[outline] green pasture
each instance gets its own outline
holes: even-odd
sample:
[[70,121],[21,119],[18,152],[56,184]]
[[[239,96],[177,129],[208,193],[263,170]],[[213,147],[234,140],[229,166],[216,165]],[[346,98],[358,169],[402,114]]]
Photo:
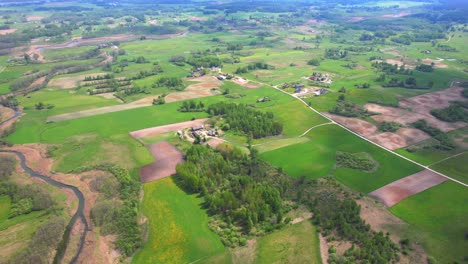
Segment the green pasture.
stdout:
[[413,226],[413,231],[421,238],[424,243],[423,245],[429,255],[435,257],[438,263],[462,263],[467,254],[468,241],[465,236],[468,229],[468,223],[466,220],[468,217],[468,193],[466,187],[451,181],[448,181],[404,200],[391,208],[390,211],[397,216]]
[[468,184],[468,166],[467,162],[468,158],[468,152],[464,152],[463,154],[453,157],[439,163],[434,164],[431,168],[444,174],[448,176],[461,181]]
[[[310,178],[316,178],[333,175],[341,182],[355,190],[367,193],[398,179],[412,174],[421,170],[419,167],[373,145],[365,141],[335,125],[327,125],[313,129],[306,135],[310,141],[285,147],[262,153],[261,157],[275,166],[283,168],[287,173],[294,177],[299,177],[304,176]],[[353,152],[367,152],[379,163],[379,167],[377,171],[370,173],[344,168],[335,169],[336,163],[336,151]]]
[[9,196],[0,196],[0,223],[7,219],[10,212],[11,206],[11,200]]
[[[49,116],[79,111],[113,105],[117,105],[119,103],[114,99],[108,99],[97,96],[92,96],[82,93],[72,93],[70,89],[62,90],[50,90],[41,90],[31,94],[27,97],[22,96],[18,97],[20,103],[25,109],[30,111],[33,114],[39,114],[39,112],[46,112],[43,114]],[[46,105],[52,104],[54,107],[50,109],[36,110],[35,105],[40,102]]]
[[315,226],[312,225],[309,221],[305,220],[306,221],[289,226],[282,230],[273,233],[259,239],[257,246],[257,255],[254,263],[263,263],[267,264],[274,263],[321,263],[320,248],[320,244]]
[[201,207],[202,200],[194,195],[188,195],[175,184],[171,178],[166,178],[143,185],[145,195],[141,206],[141,211],[148,219],[148,241],[133,259],[132,263],[190,263],[225,251],[224,247],[215,233],[208,228],[209,217]]

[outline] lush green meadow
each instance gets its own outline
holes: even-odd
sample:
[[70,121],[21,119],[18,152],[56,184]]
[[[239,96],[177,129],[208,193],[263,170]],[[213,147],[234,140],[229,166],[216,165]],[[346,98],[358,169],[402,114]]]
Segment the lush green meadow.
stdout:
[[468,160],[468,152],[464,152],[464,153],[455,157],[453,157],[441,162],[433,165],[431,168],[463,182],[468,184],[468,165],[466,161]]
[[259,239],[257,243],[257,255],[254,263],[263,263],[267,264],[272,263],[321,263],[322,261],[320,255],[320,246],[317,232],[315,227],[307,220],[306,221],[289,226],[282,230],[273,233]]
[[468,241],[465,236],[468,229],[468,223],[466,220],[468,217],[468,194],[465,187],[450,181],[449,181],[406,199],[391,208],[390,211],[397,216],[412,225],[415,233],[424,238],[425,244],[423,245],[430,255],[434,256],[441,263],[450,263],[457,262],[462,263],[467,254]]
[[141,211],[147,218],[148,232],[148,240],[142,249],[133,259],[133,263],[190,263],[225,251],[224,247],[215,233],[208,229],[208,225],[209,217],[201,207],[202,200],[193,195],[188,195],[175,184],[171,178],[165,178],[160,180],[145,184],[144,189],[145,195],[141,207]]
[[[294,177],[301,177],[316,178],[333,175],[344,184],[355,190],[367,193],[400,178],[410,175],[423,169],[373,145],[365,141],[337,126],[333,125],[327,125],[313,129],[306,135],[310,141],[277,149],[269,152],[262,153],[261,157],[275,166],[283,168],[289,174]],[[336,162],[335,157],[337,151],[354,152],[368,152],[379,164],[377,171],[370,173],[344,168],[336,168]],[[398,163],[398,167],[394,166]]]

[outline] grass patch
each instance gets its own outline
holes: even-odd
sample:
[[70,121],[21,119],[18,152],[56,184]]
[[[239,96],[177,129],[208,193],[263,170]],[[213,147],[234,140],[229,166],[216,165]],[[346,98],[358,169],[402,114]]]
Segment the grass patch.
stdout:
[[174,184],[172,178],[164,178],[144,185],[145,196],[141,207],[142,213],[148,217],[149,221],[149,239],[142,249],[133,259],[133,263],[189,263],[205,257],[217,254],[225,251],[224,247],[217,236],[208,227],[208,217],[205,211],[200,208],[202,200],[194,195],[188,195]]
[[468,163],[466,162],[468,159],[468,152],[466,152],[462,154],[452,158],[450,158],[444,161],[433,165],[431,168],[442,173],[461,181],[465,183],[468,183]]
[[10,212],[11,206],[11,200],[9,196],[0,196],[0,222],[2,222],[7,219]]
[[257,251],[255,263],[321,263],[320,251],[319,247],[320,247],[318,236],[316,229],[309,221],[303,221],[303,222],[289,226],[286,228],[263,237],[258,240]]
[[[294,177],[299,177],[304,176],[310,178],[317,178],[333,174],[337,177],[338,180],[355,190],[367,193],[391,182],[417,172],[421,170],[421,168],[373,145],[361,139],[337,126],[324,126],[314,129],[307,134],[311,141],[282,148],[267,152],[261,154],[261,157],[275,166],[283,168],[289,174]],[[375,172],[369,173],[357,170],[346,168],[338,168],[333,173],[333,169],[336,165],[336,151],[351,152],[368,152],[380,166]]]
[[417,230],[420,235],[426,238],[423,245],[430,255],[434,256],[441,263],[462,263],[467,254],[468,242],[465,237],[468,229],[468,197],[466,187],[450,181],[448,181],[404,200],[390,209],[391,212],[410,224]]

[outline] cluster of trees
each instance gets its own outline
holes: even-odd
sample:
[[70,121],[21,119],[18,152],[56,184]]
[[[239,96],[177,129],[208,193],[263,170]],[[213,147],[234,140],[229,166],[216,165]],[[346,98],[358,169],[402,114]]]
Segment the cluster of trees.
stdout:
[[44,104],[43,102],[39,102],[35,104],[35,108],[36,110],[51,109],[55,107],[53,104]]
[[367,153],[351,153],[338,151],[336,154],[336,163],[338,167],[341,167],[353,169],[369,172],[376,170],[379,164]]
[[394,122],[393,122],[384,121],[377,124],[378,129],[383,132],[394,132],[398,130],[402,125],[398,123]]
[[201,112],[205,111],[205,106],[203,102],[201,101],[198,102],[198,103],[193,100],[189,100],[191,101],[185,101],[179,106],[178,111],[183,112]]
[[389,74],[394,74],[411,75],[412,73],[408,68],[407,70],[403,64],[400,68],[397,64],[395,64],[393,65],[386,62],[374,62],[372,63],[372,67],[373,67],[384,73]]
[[89,76],[85,76],[84,81],[90,81],[103,80],[110,79],[114,78],[114,75],[109,73],[103,75]]
[[46,263],[50,262],[51,258],[51,253],[58,247],[64,233],[66,225],[66,220],[62,217],[58,216],[54,216],[41,225],[34,234],[31,240],[27,244],[26,249],[21,252],[15,256],[11,259],[11,263]]
[[162,77],[158,79],[155,84],[155,87],[166,87],[172,90],[175,90],[180,91],[185,89],[185,86],[182,79],[177,77]]
[[467,106],[462,103],[454,103],[449,106],[449,107],[441,109],[435,109],[431,110],[431,114],[437,118],[443,121],[450,122],[454,122],[461,121],[468,122],[468,110],[467,112],[466,107]]
[[275,67],[261,62],[258,62],[247,65],[246,67],[240,67],[236,69],[235,73],[237,74],[241,74],[258,69],[262,69],[264,70],[271,69],[275,69]]
[[320,59],[314,58],[307,61],[308,66],[309,65],[314,66],[319,66],[320,64]]
[[331,59],[334,60],[343,59],[343,58],[347,57],[349,51],[335,48],[327,48],[325,51],[325,58]]
[[80,167],[70,172],[74,173],[78,173],[95,169],[110,172],[115,178],[100,179],[96,178],[92,184],[104,195],[96,203],[91,212],[92,219],[96,225],[102,227],[103,234],[113,234],[118,235],[115,245],[124,257],[131,256],[142,244],[142,236],[140,228],[137,222],[137,215],[139,203],[141,184],[137,179],[132,178],[127,170],[116,165],[110,164],[101,164],[96,166],[84,167]]
[[213,116],[223,116],[227,124],[228,125],[223,126],[223,130],[234,130],[248,136],[250,135],[255,139],[268,136],[278,135],[282,133],[283,125],[279,122],[275,120],[273,113],[269,112],[261,112],[242,104],[220,102],[209,106],[206,111]]
[[447,134],[443,133],[442,131],[437,128],[436,128],[429,126],[425,120],[420,120],[411,124],[413,127],[421,130],[432,136],[436,141],[437,139],[437,144],[433,145],[436,149],[445,150],[451,150],[455,148],[456,148],[456,146],[453,141],[453,140],[449,138]]
[[417,80],[413,77],[409,77],[404,80],[401,80],[395,77],[394,77],[390,79],[388,83],[386,83],[382,84],[382,87],[400,87],[410,89],[431,89],[431,88],[434,84],[435,83],[431,80],[428,81],[427,86],[418,85]]
[[198,68],[202,67],[205,68],[218,67],[222,67],[222,60],[219,58],[215,56],[192,56],[186,60],[186,63],[194,67],[194,68]]
[[371,231],[370,227],[360,216],[360,206],[352,199],[341,199],[334,193],[325,191],[318,194],[314,197],[311,208],[314,214],[313,220],[314,224],[318,225],[322,234],[332,240],[335,238],[344,239],[353,243],[352,247],[345,252],[344,256],[337,256],[334,247],[330,248],[329,263],[391,263],[399,260],[399,247],[390,240],[388,233],[384,236],[382,232],[376,233]]
[[349,117],[364,117],[369,115],[368,111],[362,107],[358,105],[351,103],[347,101],[346,100],[344,95],[340,95],[334,108],[329,111],[330,113],[342,116]]
[[220,219],[225,224],[239,227],[240,235],[233,235],[217,230],[223,242],[228,246],[237,246],[243,235],[253,232],[266,232],[271,231],[275,228],[282,226],[284,208],[281,190],[274,185],[269,183],[271,175],[279,173],[267,170],[266,164],[261,164],[255,153],[248,156],[238,149],[227,147],[220,151],[216,151],[208,147],[199,145],[194,145],[187,150],[185,163],[177,165],[177,180],[184,189],[190,192],[199,193],[204,199],[203,205],[208,209],[209,213]]
[[433,72],[434,70],[434,69],[431,65],[421,64],[417,66],[416,67],[415,69],[419,71],[426,72]]

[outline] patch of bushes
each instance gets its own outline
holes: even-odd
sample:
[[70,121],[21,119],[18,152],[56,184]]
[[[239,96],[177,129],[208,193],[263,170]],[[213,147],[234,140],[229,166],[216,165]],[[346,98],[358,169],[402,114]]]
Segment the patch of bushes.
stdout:
[[378,163],[367,153],[354,153],[342,152],[338,151],[336,154],[336,161],[337,167],[341,167],[359,170],[367,172],[371,172],[376,171],[378,167]]
[[451,150],[455,148],[456,146],[452,140],[444,133],[440,130],[436,128],[429,126],[425,120],[420,120],[411,124],[413,127],[421,130],[432,136],[433,138],[437,140],[438,144],[437,144],[433,146],[437,149],[444,150]]
[[378,129],[383,132],[394,132],[398,130],[398,129],[402,127],[401,124],[394,122],[390,122],[384,121],[377,124]]
[[205,106],[203,102],[201,101],[198,102],[198,103],[193,100],[189,100],[191,101],[185,101],[179,106],[178,111],[181,112],[201,112],[205,111]]
[[458,103],[460,104],[453,104],[446,108],[440,109],[435,109],[431,110],[431,114],[437,118],[443,121],[450,122],[454,122],[461,121],[468,122],[468,111],[462,106],[463,104]]
[[[133,179],[127,170],[116,165],[110,164],[102,164],[86,167],[81,167],[71,171],[73,173],[78,173],[95,169],[109,172],[114,175],[118,182],[114,187],[121,186],[114,191],[118,192],[119,200],[115,200],[115,198],[111,198],[98,201],[92,209],[92,218],[96,225],[103,227],[104,234],[114,234],[118,235],[115,245],[122,255],[126,257],[135,253],[137,249],[141,247],[142,243],[142,235],[137,220],[137,215],[139,203],[139,196],[141,188],[141,184],[138,179]],[[104,187],[98,183],[94,183],[98,186]]]
[[340,96],[334,108],[330,110],[330,113],[342,116],[349,117],[363,117],[371,115],[368,111],[361,106],[348,102],[345,100],[344,96]]
[[155,84],[156,87],[167,87],[167,88],[179,91],[181,91],[185,89],[185,86],[182,80],[182,79],[175,77],[162,77],[158,79]]

